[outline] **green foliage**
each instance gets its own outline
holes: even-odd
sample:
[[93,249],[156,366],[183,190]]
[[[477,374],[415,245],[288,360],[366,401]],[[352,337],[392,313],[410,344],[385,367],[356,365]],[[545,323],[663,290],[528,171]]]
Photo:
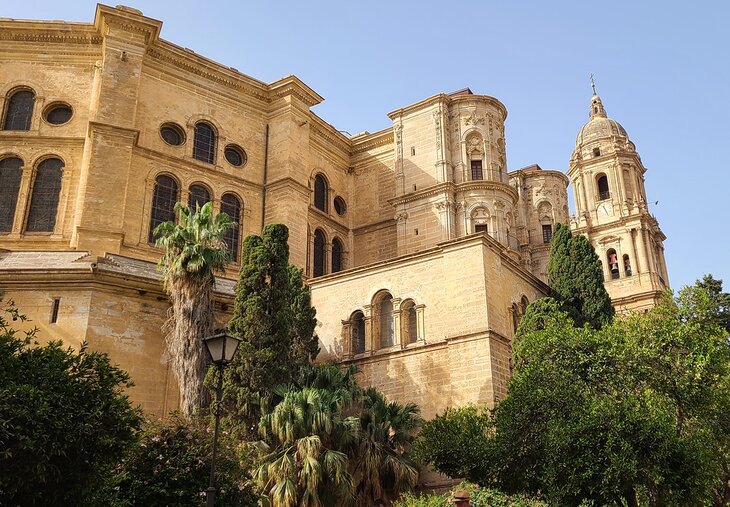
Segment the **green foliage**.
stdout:
[[205,203],[202,207],[191,210],[186,204],[177,202],[174,209],[179,215],[179,222],[168,221],[160,224],[153,231],[156,238],[156,245],[166,250],[159,262],[159,267],[162,271],[166,283],[175,278],[183,278],[205,280],[211,277],[214,272],[222,271],[229,259],[227,247],[222,238],[226,231],[234,225],[226,213],[213,214],[212,202]]
[[111,365],[106,354],[90,352],[84,344],[78,352],[63,347],[61,341],[53,341],[43,346],[32,340],[36,331],[21,334],[12,328],[12,321],[26,321],[10,300],[0,304],[0,437],[0,504],[31,506],[37,505],[54,506],[85,505],[106,474],[118,460],[127,446],[133,442],[141,420],[138,410],[132,407],[122,390],[131,385],[128,374]]
[[266,408],[273,386],[287,384],[297,378],[300,369],[316,357],[318,340],[314,332],[316,321],[309,289],[302,281],[301,271],[288,263],[288,230],[285,225],[273,224],[265,227],[261,237],[254,235],[248,236],[244,242],[242,266],[236,292],[234,311],[228,328],[243,339],[233,365],[226,370],[226,383],[224,400],[232,410],[233,418],[244,423],[250,433],[254,433],[262,405]]
[[455,491],[460,490],[467,490],[471,498],[471,502],[474,507],[546,507],[549,505],[537,497],[532,497],[522,494],[507,495],[494,489],[485,488],[481,488],[475,484],[467,482],[463,482],[449,492],[441,495],[416,495],[409,493],[402,496],[398,501],[394,503],[394,507],[449,507],[453,506],[453,496]]
[[712,275],[708,274],[703,276],[702,280],[697,280],[695,285],[700,288],[706,290],[708,295],[713,303],[713,310],[711,316],[714,322],[724,328],[727,333],[730,333],[730,293],[723,292],[722,287],[722,280],[715,279]]
[[[419,449],[425,449],[424,458],[442,472],[467,476],[481,485],[509,492],[542,492],[551,503],[562,506],[576,506],[588,501],[598,505],[728,505],[730,420],[730,347],[724,330],[712,318],[717,309],[717,302],[703,288],[685,288],[675,299],[668,295],[662,304],[645,314],[634,314],[596,330],[589,326],[577,327],[567,313],[555,310],[553,301],[534,311],[540,318],[524,325],[515,346],[515,368],[506,397],[482,423],[471,409],[460,409],[457,417],[451,411],[426,424]],[[461,450],[470,440],[475,450],[467,459],[485,465],[482,470],[458,462],[452,449]],[[468,438],[458,439],[465,425],[470,434]],[[460,427],[452,421],[469,421]]]
[[489,434],[492,430],[490,411],[485,407],[477,407],[472,404],[457,408],[447,409],[444,414],[424,423],[414,450],[415,454],[421,461],[430,463],[440,472],[452,477],[462,477],[472,481],[478,481],[486,475],[485,458],[490,455],[489,446],[491,442]]
[[409,456],[410,447],[421,422],[417,407],[411,404],[390,403],[375,389],[360,390],[354,379],[355,367],[345,370],[333,365],[313,365],[302,369],[296,382],[288,386],[279,386],[274,391],[274,399],[279,400],[271,410],[264,413],[259,428],[263,440],[258,444],[262,455],[256,475],[259,484],[270,498],[274,506],[315,505],[337,505],[341,502],[371,505],[375,498],[393,496],[414,486],[418,478],[418,468]]
[[[208,423],[199,417],[190,422],[179,416],[173,416],[169,421],[148,421],[137,444],[131,448],[117,467],[114,474],[98,497],[98,504],[112,507],[161,506],[197,507],[201,505],[202,494],[208,487],[212,441],[212,431]],[[224,432],[219,436],[215,483],[217,489],[216,500],[219,504],[229,506],[258,506],[257,497],[253,494],[249,476],[249,469],[252,464],[249,448]]]
[[573,236],[567,225],[557,224],[556,229],[551,241],[548,277],[554,298],[560,302],[562,310],[570,316],[580,328],[586,323],[599,330],[603,325],[611,322],[615,313],[608,295],[605,289],[600,265],[595,251],[589,241],[582,235]]

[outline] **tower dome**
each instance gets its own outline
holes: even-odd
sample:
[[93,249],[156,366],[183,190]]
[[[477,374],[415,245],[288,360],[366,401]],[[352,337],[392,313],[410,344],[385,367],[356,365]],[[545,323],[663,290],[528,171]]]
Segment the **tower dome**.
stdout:
[[606,113],[601,100],[597,94],[594,94],[591,99],[589,120],[582,128],[577,137],[576,142],[577,146],[604,138],[621,137],[628,139],[628,135],[624,128],[616,121],[607,117]]

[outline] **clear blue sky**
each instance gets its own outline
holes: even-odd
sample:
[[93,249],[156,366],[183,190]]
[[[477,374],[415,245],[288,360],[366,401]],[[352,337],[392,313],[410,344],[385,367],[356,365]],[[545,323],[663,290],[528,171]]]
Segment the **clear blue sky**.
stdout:
[[[675,289],[709,272],[725,281],[725,290],[730,289],[730,228],[727,211],[730,182],[730,37],[727,26],[730,15],[730,2],[630,1],[594,2],[416,1],[264,2],[161,0],[123,0],[164,23],[161,37],[266,82],[294,73],[326,99],[314,111],[339,129],[351,132],[374,131],[390,126],[386,113],[439,92],[453,91],[468,86],[476,93],[494,96],[505,104],[509,112],[506,135],[509,170],[538,162],[543,168],[565,171],[578,132],[587,119],[590,91],[588,76],[593,73],[608,115],[623,124],[647,167],[646,185],[651,207],[667,237],[665,247],[671,284]],[[92,21],[96,3],[83,0],[2,0],[0,17]]]

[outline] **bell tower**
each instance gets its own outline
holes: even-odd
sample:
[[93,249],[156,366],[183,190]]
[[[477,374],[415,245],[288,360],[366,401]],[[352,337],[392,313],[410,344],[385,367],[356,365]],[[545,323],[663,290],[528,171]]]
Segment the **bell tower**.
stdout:
[[572,233],[585,235],[593,245],[602,265],[605,286],[617,310],[622,311],[650,308],[655,305],[669,284],[665,261],[663,242],[666,238],[654,216],[649,213],[644,182],[645,167],[626,131],[619,123],[608,117],[600,97],[595,94],[595,84],[590,102],[589,119],[578,135],[567,174],[572,185],[577,213],[571,220]]

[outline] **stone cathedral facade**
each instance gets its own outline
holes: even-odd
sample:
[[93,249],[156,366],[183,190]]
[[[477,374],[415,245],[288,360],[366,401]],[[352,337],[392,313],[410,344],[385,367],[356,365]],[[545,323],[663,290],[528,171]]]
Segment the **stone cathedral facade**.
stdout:
[[[590,239],[603,262],[606,285],[618,309],[651,307],[668,283],[662,245],[664,238],[655,219],[647,212],[643,165],[623,127],[607,117],[598,96],[592,97],[590,118],[579,134],[567,174],[534,166],[508,171],[504,131],[507,109],[497,99],[466,90],[433,96],[387,114],[393,125],[379,132],[345,136],[310,110],[324,99],[293,75],[267,84],[160,38],[161,23],[131,8],[97,6],[94,23],[0,20],[0,289],[31,317],[44,338],[60,338],[75,348],[85,340],[92,349],[107,352],[137,383],[129,394],[149,412],[162,415],[177,407],[175,380],[168,368],[161,327],[169,307],[154,265],[162,252],[154,246],[153,227],[174,217],[174,202],[211,203],[237,222],[226,238],[234,262],[217,281],[216,316],[222,324],[230,317],[242,238],[273,222],[289,226],[291,261],[305,269],[317,311],[321,358],[359,366],[362,383],[378,386],[393,400],[418,402],[426,418],[466,401],[493,403],[504,395],[510,371],[511,341],[526,304],[547,294],[547,259],[553,224],[563,222]],[[578,214],[569,217],[567,184],[572,183]]]

